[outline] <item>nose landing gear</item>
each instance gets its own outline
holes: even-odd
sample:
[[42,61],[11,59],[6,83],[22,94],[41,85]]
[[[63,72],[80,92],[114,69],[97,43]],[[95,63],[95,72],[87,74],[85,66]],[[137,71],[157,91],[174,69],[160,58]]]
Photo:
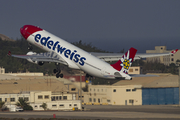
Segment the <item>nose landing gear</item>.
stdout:
[[29,42],[28,44],[28,50],[32,50],[33,48],[31,44]]

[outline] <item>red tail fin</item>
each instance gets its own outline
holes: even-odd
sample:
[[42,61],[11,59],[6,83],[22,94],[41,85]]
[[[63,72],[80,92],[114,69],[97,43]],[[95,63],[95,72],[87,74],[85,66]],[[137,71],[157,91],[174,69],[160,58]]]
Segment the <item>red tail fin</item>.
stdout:
[[116,63],[115,64],[111,64],[112,67],[117,70],[125,73],[128,74],[128,71],[134,59],[135,55],[137,51],[136,49],[131,47],[125,54],[126,55],[123,55],[121,59]]

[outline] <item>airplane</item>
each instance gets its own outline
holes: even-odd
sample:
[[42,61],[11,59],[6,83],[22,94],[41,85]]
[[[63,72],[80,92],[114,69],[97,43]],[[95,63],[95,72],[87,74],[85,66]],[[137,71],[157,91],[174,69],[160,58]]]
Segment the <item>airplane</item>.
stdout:
[[[134,59],[138,59],[150,57],[161,56],[169,55],[174,54],[178,51],[178,49],[174,50],[173,51],[169,53],[147,54],[136,54],[137,50],[136,49],[131,47],[127,52],[123,55],[119,53],[89,53],[79,48],[60,38],[50,33],[39,27],[31,25],[25,25],[19,29],[21,34],[29,43],[34,45],[48,52],[43,53],[36,53],[31,51],[26,54],[27,55],[11,55],[11,52],[9,51],[8,55],[14,57],[19,58],[26,59],[30,62],[40,65],[43,65],[45,61],[46,62],[52,62],[56,63],[57,67],[57,68],[52,71],[57,74],[56,75],[57,78],[61,77],[62,79],[63,75],[58,66],[60,64],[66,65],[70,68],[75,69],[79,69],[87,73],[87,76],[92,76],[101,78],[112,79],[120,79],[131,80],[133,76],[129,75],[128,71]],[[114,64],[110,64],[105,61],[118,61]],[[29,49],[31,50],[33,46],[29,45]]]

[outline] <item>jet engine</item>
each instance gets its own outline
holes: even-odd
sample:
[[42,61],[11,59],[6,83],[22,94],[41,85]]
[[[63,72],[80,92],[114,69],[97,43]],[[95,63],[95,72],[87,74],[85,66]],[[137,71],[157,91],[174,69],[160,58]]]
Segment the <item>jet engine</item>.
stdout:
[[40,61],[36,62],[39,63],[37,64],[41,66],[45,63],[41,61]]
[[[30,58],[26,60],[32,63],[37,64],[41,66],[45,63],[41,61],[34,61]],[[29,52],[25,55],[32,55],[37,53],[35,52],[30,52],[32,51]]]

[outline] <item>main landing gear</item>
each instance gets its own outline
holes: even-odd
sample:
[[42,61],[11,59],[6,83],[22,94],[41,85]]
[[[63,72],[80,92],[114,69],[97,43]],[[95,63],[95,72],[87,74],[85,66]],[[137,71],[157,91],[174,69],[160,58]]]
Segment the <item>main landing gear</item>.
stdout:
[[33,48],[31,44],[29,42],[28,44],[28,50],[32,50]]
[[63,73],[62,75],[61,71],[59,67],[59,64],[57,64],[56,67],[57,68],[52,71],[55,73],[56,73],[56,78],[60,78],[58,77],[63,78]]

